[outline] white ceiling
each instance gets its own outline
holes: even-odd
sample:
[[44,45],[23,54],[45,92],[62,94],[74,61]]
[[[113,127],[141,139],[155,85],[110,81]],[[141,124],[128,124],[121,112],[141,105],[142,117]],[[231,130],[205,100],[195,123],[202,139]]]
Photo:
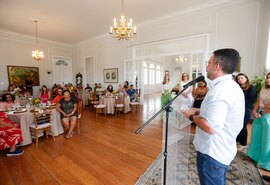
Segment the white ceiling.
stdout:
[[[0,0],[0,30],[18,33],[31,36],[35,36],[35,27],[34,20],[39,20],[38,27],[39,38],[70,44],[75,44],[82,41],[108,33],[114,17],[119,18],[121,14],[121,0]],[[166,16],[174,15],[195,7],[204,6],[215,2],[217,0],[125,0],[125,14],[128,19],[132,17],[134,24],[138,27],[136,32],[140,33],[140,25],[141,25],[149,21],[156,20]]]

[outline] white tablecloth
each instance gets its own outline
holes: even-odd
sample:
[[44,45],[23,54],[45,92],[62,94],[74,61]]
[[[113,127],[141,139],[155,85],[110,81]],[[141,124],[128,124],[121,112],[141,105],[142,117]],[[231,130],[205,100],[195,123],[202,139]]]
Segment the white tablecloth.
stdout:
[[[114,114],[115,106],[115,97],[108,97],[104,96],[99,98],[99,104],[105,104],[106,106],[106,113],[109,114]],[[131,111],[130,104],[129,105],[130,101],[130,100],[129,96],[128,96],[124,98],[124,113],[130,112]]]
[[[22,134],[23,138],[23,142],[21,144],[22,146],[27,145],[32,143],[32,140],[29,126],[33,123],[34,123],[34,114],[31,112],[23,112],[25,113],[21,113],[7,114],[8,118],[12,121],[16,123],[20,124]],[[60,113],[55,109],[53,109],[52,112],[52,127],[54,135],[55,136],[57,136],[63,133],[64,133],[60,118]]]
[[89,104],[90,92],[83,92],[78,94],[79,98],[81,98],[82,99],[83,107],[90,105]]

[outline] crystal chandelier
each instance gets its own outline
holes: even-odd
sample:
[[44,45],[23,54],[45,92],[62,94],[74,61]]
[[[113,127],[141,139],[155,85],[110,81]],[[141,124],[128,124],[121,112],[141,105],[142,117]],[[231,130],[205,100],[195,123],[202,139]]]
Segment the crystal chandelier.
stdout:
[[35,19],[36,34],[36,50],[34,51],[32,51],[32,56],[35,60],[39,61],[43,59],[44,57],[44,56],[43,52],[38,49],[38,35],[37,26],[37,22]]
[[113,26],[110,27],[110,34],[112,35],[119,40],[129,40],[129,38],[135,37],[136,33],[136,27],[132,26],[132,18],[126,25],[126,19],[124,13],[124,0],[122,0],[122,14],[119,20],[120,22],[118,26],[117,22],[115,17],[114,20]]

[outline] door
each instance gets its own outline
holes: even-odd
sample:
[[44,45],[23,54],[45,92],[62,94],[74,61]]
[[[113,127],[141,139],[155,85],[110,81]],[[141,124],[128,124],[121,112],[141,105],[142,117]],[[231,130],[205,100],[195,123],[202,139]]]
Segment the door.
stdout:
[[54,74],[53,72],[54,79],[54,83],[63,85],[69,83],[73,83],[72,62],[71,58],[61,57],[54,57],[53,60],[53,66]]

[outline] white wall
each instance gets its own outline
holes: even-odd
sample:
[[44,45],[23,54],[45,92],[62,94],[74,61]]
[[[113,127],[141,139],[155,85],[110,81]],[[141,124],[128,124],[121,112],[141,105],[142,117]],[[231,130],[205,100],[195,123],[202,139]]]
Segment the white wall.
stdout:
[[[237,49],[240,53],[242,57],[241,72],[248,74],[252,78],[266,63],[266,45],[265,41],[268,37],[269,23],[269,10],[270,8],[268,0],[236,0],[226,3],[209,7],[205,9],[187,12],[183,13],[179,12],[179,16],[173,17],[142,25],[137,25],[138,35],[134,39],[129,42],[118,41],[112,38],[105,37],[84,43],[80,43],[76,47],[75,61],[79,61],[84,56],[91,55],[95,56],[97,65],[96,72],[97,81],[103,81],[102,69],[106,68],[115,67],[119,68],[120,78],[120,82],[123,81],[123,60],[129,57],[127,45],[134,46],[142,45],[148,43],[173,39],[202,34],[209,34],[208,49],[211,51],[221,48],[230,47]],[[182,51],[186,48],[192,47],[192,42],[182,47]],[[77,65],[76,71],[82,71],[81,66]]]
[[[39,41],[39,49],[44,52],[45,58],[41,61],[36,61],[31,57],[32,51],[36,49],[35,38],[30,37],[13,33],[9,33],[0,31],[0,90],[6,90],[9,83],[8,80],[7,65],[24,66],[31,66],[39,68],[40,86],[46,85],[50,88],[54,81],[53,78],[53,73],[54,73],[52,65],[52,59],[53,55],[60,56],[72,57],[72,46],[63,44],[49,41]],[[51,74],[47,74],[47,71],[51,71]],[[35,87],[36,91],[40,87]],[[72,71],[69,72],[72,73]]]
[[103,74],[103,70],[109,68],[118,68],[118,83],[112,83],[114,89],[118,89],[119,83],[124,83],[124,60],[128,58],[128,50],[126,41],[119,41],[113,38],[102,38],[100,39],[95,39],[84,42],[74,46],[73,55],[74,53],[74,61],[76,61],[77,65],[74,65],[74,69],[75,73],[81,72],[85,77],[84,70],[84,59],[90,56],[94,58],[95,70],[95,82],[100,83],[105,88],[110,84],[104,83]]

